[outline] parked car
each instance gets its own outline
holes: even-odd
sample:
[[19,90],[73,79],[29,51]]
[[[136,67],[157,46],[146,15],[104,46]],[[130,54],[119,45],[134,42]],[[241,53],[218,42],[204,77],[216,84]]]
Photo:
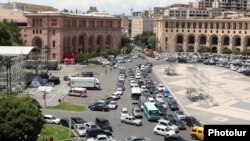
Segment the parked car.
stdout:
[[95,121],[95,124],[100,127],[100,128],[104,130],[108,130],[112,132],[113,131],[111,126],[108,120],[104,118],[100,117],[97,117]]
[[105,96],[105,97],[99,100],[98,102],[107,104],[111,101],[114,100],[112,96]]
[[171,102],[170,100],[168,104],[169,106],[172,111],[179,110],[179,107],[176,101],[175,100],[171,100]]
[[[70,122],[69,124],[69,118],[62,118],[60,122],[61,125],[65,127],[69,128],[69,126]],[[74,129],[74,126],[75,122],[71,120],[71,126],[70,128],[73,129]]]
[[122,107],[124,108],[121,108],[121,113],[120,111],[121,117],[125,116],[129,116],[129,113],[127,108],[126,107]]
[[190,116],[187,116],[185,119],[186,125],[190,127],[199,126],[201,126],[200,122],[194,117]]
[[179,128],[171,122],[168,120],[160,119],[157,121],[157,125],[161,125],[166,127],[176,132],[179,132]]
[[121,116],[120,119],[121,122],[124,123],[130,124],[138,126],[142,125],[142,121],[138,119],[137,119],[133,116]]
[[115,92],[111,94],[112,100],[116,100],[120,99],[120,94]]
[[87,129],[86,128],[84,124],[75,124],[74,127],[74,131],[80,136],[85,136],[86,134]]
[[172,135],[174,136],[170,136],[166,137],[165,135],[164,140],[165,141],[187,141],[185,140],[180,136]]
[[147,137],[137,136],[131,136],[129,137],[124,139],[123,141],[153,141],[151,139]]
[[135,107],[132,109],[132,113],[135,118],[142,118],[142,113],[140,108],[139,107]]
[[86,121],[80,117],[71,117],[71,120],[76,124],[83,124],[87,122],[88,121]]
[[169,90],[165,88],[163,91],[164,98],[165,97],[169,97],[170,95],[170,94]]
[[88,138],[87,141],[116,141],[114,140],[113,140],[111,136],[108,136],[104,134],[99,134],[101,135],[98,135],[94,138]]
[[178,110],[179,111],[175,111],[175,116],[176,118],[181,120],[185,120],[186,116],[185,115],[182,111]]
[[109,111],[109,108],[107,104],[103,103],[102,103],[96,102],[98,103],[94,103],[88,106],[88,108],[92,111]]
[[117,92],[119,95],[123,95],[123,91],[122,88],[117,88],[116,94]]
[[161,135],[165,136],[169,137],[167,136],[172,136],[176,134],[174,130],[170,130],[172,129],[165,127],[167,126],[159,125],[155,125],[157,126],[153,129],[153,133],[157,135]]
[[86,138],[90,138],[98,136],[96,135],[104,134],[108,136],[112,136],[112,133],[108,131],[104,131],[104,130],[97,128],[93,128],[95,129],[88,129],[87,131]]
[[186,125],[185,127],[186,123],[182,120],[177,119],[170,121],[177,126],[179,126],[177,127],[181,130],[185,130],[186,129]]
[[163,117],[166,121],[167,120],[171,122],[175,120],[174,116],[171,114],[166,113],[166,114],[163,115]]
[[95,123],[93,122],[88,122],[84,123],[84,125],[85,126],[87,130],[92,129],[96,129],[97,127]]
[[117,109],[118,106],[116,101],[110,101],[110,103],[108,105],[109,109],[113,109],[111,110]]
[[43,121],[47,123],[55,124],[59,124],[60,123],[60,119],[55,117],[52,115],[43,115]]
[[167,108],[163,107],[161,104],[157,103],[155,105],[157,108],[159,112],[159,116],[160,114],[161,116],[165,113],[167,112]]
[[162,84],[158,84],[157,88],[159,92],[162,92],[165,88],[166,87]]

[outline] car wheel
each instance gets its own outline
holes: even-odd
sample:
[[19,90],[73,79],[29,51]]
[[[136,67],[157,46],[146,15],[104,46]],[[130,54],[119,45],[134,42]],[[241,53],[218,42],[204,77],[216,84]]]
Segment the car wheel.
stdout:
[[158,134],[155,130],[154,133],[155,135],[159,135]]

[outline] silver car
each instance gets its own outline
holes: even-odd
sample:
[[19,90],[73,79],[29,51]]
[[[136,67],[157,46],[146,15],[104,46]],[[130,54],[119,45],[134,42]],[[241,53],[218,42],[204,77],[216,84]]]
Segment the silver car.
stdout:
[[122,116],[124,117],[120,117],[120,121],[123,123],[131,124],[134,125],[138,126],[142,125],[142,121],[138,119],[137,119],[133,116]]
[[142,113],[140,108],[139,107],[135,107],[132,109],[132,113],[135,118],[142,118]]

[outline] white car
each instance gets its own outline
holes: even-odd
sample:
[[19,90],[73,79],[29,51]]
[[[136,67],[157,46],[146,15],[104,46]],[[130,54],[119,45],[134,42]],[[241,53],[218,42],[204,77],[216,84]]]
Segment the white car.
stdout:
[[156,103],[155,102],[154,98],[150,97],[148,97],[147,101],[152,103]]
[[127,62],[132,62],[132,59],[127,59]]
[[158,103],[160,104],[165,108],[167,108],[167,105],[164,100],[159,100]]
[[119,76],[119,80],[125,81],[125,76]]
[[85,136],[86,134],[86,130],[87,132],[85,125],[83,124],[75,124],[74,127],[74,131],[80,136]]
[[142,121],[139,119],[137,119],[133,116],[121,116],[120,119],[121,122],[124,123],[130,124],[138,126],[142,125]]
[[60,119],[55,117],[52,115],[45,115],[44,114],[43,119],[46,123],[59,124],[60,123]]
[[142,87],[141,85],[141,92],[142,92],[148,89],[147,88],[147,87],[143,85]]
[[157,102],[162,101],[163,101],[163,97],[164,99],[163,95],[159,94],[157,94],[155,98]]
[[132,85],[136,84],[135,80],[131,80],[130,83],[131,88],[132,86]]
[[90,129],[96,129],[97,127],[95,123],[93,122],[86,122],[88,123],[84,123],[84,125],[87,130]]
[[121,112],[121,117],[125,116],[129,116],[129,113],[127,108],[125,107],[122,108],[120,114]]
[[180,120],[185,120],[186,116],[182,111],[178,110],[179,111],[175,111],[175,117]]
[[157,87],[157,88],[159,92],[163,92],[163,91],[165,88],[166,87],[162,84],[159,84]]
[[113,100],[116,100],[120,99],[120,94],[115,92],[111,94],[111,96]]
[[113,137],[102,134],[99,134],[101,135],[97,135],[96,137],[92,138],[88,138],[87,141],[117,141],[115,140],[111,138]]
[[135,77],[137,79],[141,79],[141,74],[137,73]]
[[108,105],[109,109],[117,109],[118,106],[116,101],[110,101],[110,103]]
[[159,119],[157,122],[157,126],[158,125],[164,126],[176,132],[179,132],[179,130],[178,126],[175,125],[171,122],[167,120],[163,119]]
[[157,126],[153,129],[153,133],[157,135],[161,135],[165,136],[169,137],[167,136],[172,136],[176,134],[175,131],[170,129],[165,126],[161,125],[155,125]]
[[119,95],[123,95],[123,91],[122,88],[117,88],[116,94],[117,92]]

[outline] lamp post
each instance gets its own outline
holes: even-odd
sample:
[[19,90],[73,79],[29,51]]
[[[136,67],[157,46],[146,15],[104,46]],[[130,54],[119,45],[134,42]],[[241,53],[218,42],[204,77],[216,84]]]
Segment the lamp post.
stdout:
[[1,56],[0,59],[0,64],[1,66],[5,66],[6,67],[7,75],[6,74],[7,79],[6,77],[7,85],[6,87],[9,95],[11,92],[11,79],[12,81],[11,74],[11,68],[15,63],[16,62],[12,61],[12,57],[8,56]]

